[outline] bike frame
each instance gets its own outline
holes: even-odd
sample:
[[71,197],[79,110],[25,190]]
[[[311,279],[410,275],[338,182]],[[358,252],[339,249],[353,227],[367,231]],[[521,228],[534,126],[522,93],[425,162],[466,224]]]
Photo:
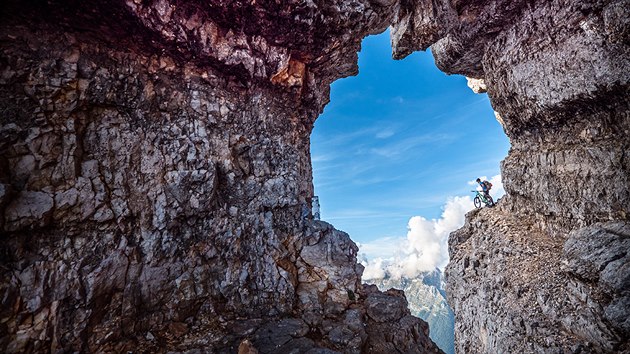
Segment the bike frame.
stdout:
[[494,202],[486,198],[484,193],[482,191],[474,190],[470,192],[472,192],[476,193],[475,198],[474,196],[473,200],[479,199],[479,201],[487,206],[491,206],[494,205]]
[[476,191],[477,194],[475,195],[478,196],[481,200],[481,201],[487,204],[489,201],[486,199],[484,194],[482,193],[484,192]]

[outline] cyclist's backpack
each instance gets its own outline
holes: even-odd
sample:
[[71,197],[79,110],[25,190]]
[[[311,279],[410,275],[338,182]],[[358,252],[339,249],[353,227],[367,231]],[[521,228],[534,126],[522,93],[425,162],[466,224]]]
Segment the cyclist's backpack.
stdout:
[[492,188],[492,184],[488,181],[484,181],[484,183],[486,187],[488,190]]

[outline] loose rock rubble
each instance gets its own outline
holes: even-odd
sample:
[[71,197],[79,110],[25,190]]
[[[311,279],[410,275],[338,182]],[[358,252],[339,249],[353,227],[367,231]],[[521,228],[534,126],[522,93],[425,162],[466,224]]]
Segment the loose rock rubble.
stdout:
[[[628,265],[626,238],[630,235],[627,222],[615,222],[595,225],[573,232],[567,240],[551,236],[536,224],[535,219],[521,216],[517,218],[505,208],[502,201],[497,208],[470,212],[465,226],[452,234],[449,242],[452,259],[447,269],[449,301],[456,310],[456,348],[463,352],[597,352],[622,352],[627,345],[626,324],[628,293],[627,276],[624,272]],[[615,278],[616,286],[609,286],[604,279]],[[620,257],[617,264],[609,264],[609,260]],[[477,337],[467,337],[465,333],[478,333]],[[599,264],[608,264],[607,269]]]

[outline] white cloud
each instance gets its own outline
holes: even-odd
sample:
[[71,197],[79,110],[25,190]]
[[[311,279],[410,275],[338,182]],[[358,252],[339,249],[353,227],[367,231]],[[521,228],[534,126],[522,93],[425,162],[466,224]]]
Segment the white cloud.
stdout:
[[[387,275],[394,278],[407,277],[414,277],[423,272],[445,267],[448,262],[448,237],[450,233],[463,225],[465,213],[474,207],[470,196],[455,197],[448,200],[439,219],[428,220],[420,216],[414,216],[409,220],[407,238],[403,239],[387,238],[379,239],[369,243],[359,245],[361,253],[367,255],[362,262],[366,269],[363,276],[364,280],[381,278]],[[367,256],[375,256],[379,256],[368,261]]]
[[364,267],[365,267],[362,278],[365,280],[368,279],[380,279],[384,278],[386,274],[383,265],[383,261],[381,258],[377,258],[370,262],[365,262]]
[[404,241],[404,238],[384,237],[370,242],[361,244],[359,242],[357,245],[360,249],[361,254],[366,258],[368,257],[375,260],[381,258],[385,258],[390,257],[398,251],[401,242]]
[[[440,218],[428,220],[421,216],[415,216],[410,219],[408,225],[408,231],[406,239],[389,237],[375,240],[375,241],[359,245],[360,251],[363,255],[362,263],[365,268],[363,280],[378,279],[388,276],[397,279],[401,277],[414,278],[422,272],[431,271],[437,268],[443,269],[449,261],[448,248],[448,238],[450,233],[464,225],[466,213],[475,207],[470,196],[448,198]],[[492,192],[496,200],[505,193],[503,187],[500,174],[489,179],[493,185]],[[471,186],[477,184],[473,179]]]

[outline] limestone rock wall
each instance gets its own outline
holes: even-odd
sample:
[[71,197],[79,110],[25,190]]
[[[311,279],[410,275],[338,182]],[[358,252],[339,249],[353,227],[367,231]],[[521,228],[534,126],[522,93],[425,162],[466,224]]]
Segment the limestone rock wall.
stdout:
[[[241,340],[248,338],[261,353],[312,352],[389,352],[397,348],[409,352],[440,352],[428,338],[427,324],[409,315],[404,295],[361,288],[362,267],[356,263],[356,247],[345,233],[309,218],[308,209],[313,192],[308,138],[314,121],[328,99],[328,84],[337,78],[356,73],[356,53],[365,34],[384,30],[391,17],[393,3],[373,1],[326,2],[150,1],[10,1],[3,3],[0,21],[0,258],[0,352],[83,352],[168,351],[235,352]],[[369,334],[394,331],[374,343]]]
[[215,1],[187,0],[23,1],[4,1],[0,17],[0,188],[1,268],[0,350],[7,352],[166,350],[234,351],[244,337],[264,352],[331,350],[350,352],[438,351],[427,338],[425,325],[409,315],[403,295],[395,291],[384,293],[360,285],[355,246],[346,235],[307,217],[312,190],[308,138],[314,121],[327,102],[330,82],[357,72],[356,53],[364,36],[384,30],[391,22],[395,58],[430,46],[440,69],[482,80],[513,146],[502,166],[507,195],[497,209],[471,213],[466,226],[451,237],[451,263],[447,269],[449,298],[456,314],[456,349],[465,352],[606,352],[629,351],[627,257],[630,170],[629,43],[627,0],[587,1],[417,1],[358,0],[344,1]]
[[512,144],[509,154],[502,164],[502,175],[507,194],[496,209],[469,213],[466,226],[450,236],[451,261],[447,269],[447,292],[456,316],[456,350],[463,353],[630,352],[627,324],[630,290],[626,241],[630,204],[630,111],[629,102],[630,62],[629,1],[498,1],[412,1],[400,6],[394,21],[393,43],[396,57],[430,45],[438,66],[444,71],[484,80],[492,103]]

